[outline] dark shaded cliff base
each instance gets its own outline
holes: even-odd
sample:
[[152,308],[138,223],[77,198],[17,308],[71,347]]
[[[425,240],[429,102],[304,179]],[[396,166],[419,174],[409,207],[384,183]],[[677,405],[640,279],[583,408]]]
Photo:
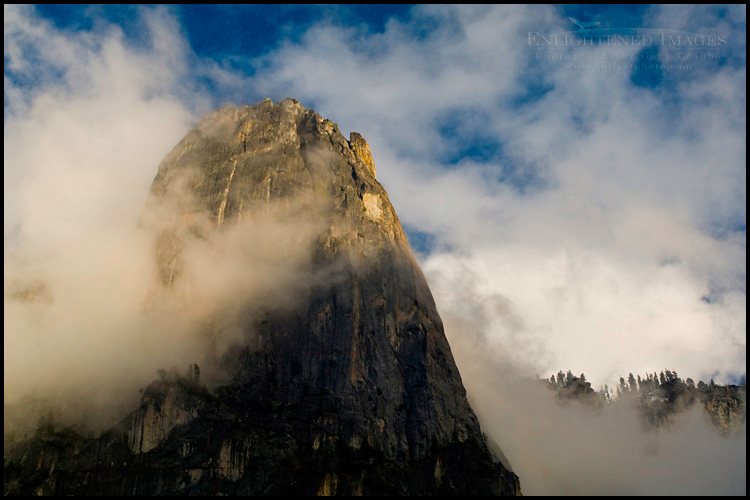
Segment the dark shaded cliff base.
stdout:
[[[5,495],[419,495],[515,495],[520,493],[518,478],[493,460],[481,438],[474,437],[439,448],[418,459],[388,458],[364,442],[354,447],[337,438],[339,422],[336,415],[344,403],[329,395],[309,395],[297,405],[282,405],[252,398],[237,388],[223,387],[213,397],[200,387],[180,380],[155,382],[147,389],[142,407],[119,426],[98,439],[84,438],[72,432],[53,432],[40,430],[35,438],[15,446],[5,459]],[[164,442],[144,454],[131,451],[132,440],[139,440],[143,417],[168,406],[173,411],[196,415],[190,421],[174,427]]]

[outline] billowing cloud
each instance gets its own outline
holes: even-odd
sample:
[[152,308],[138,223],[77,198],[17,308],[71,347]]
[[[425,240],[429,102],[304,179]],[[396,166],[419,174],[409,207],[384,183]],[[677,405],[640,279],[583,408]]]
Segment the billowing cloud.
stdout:
[[[744,66],[694,63],[690,69],[669,69],[670,88],[635,86],[628,67],[575,68],[529,46],[529,33],[555,34],[571,28],[554,7],[481,7],[465,8],[414,8],[410,21],[390,21],[384,33],[375,34],[324,24],[310,28],[302,43],[287,45],[267,56],[269,70],[254,80],[270,92],[284,92],[311,101],[344,126],[364,133],[373,146],[380,179],[388,189],[404,223],[437,235],[437,249],[423,259],[436,295],[472,307],[440,286],[443,278],[462,268],[476,276],[473,292],[478,301],[503,295],[525,325],[525,336],[543,345],[548,357],[536,360],[540,374],[569,368],[587,373],[596,383],[612,382],[621,374],[667,367],[702,379],[714,375],[724,382],[745,372],[745,77]],[[720,11],[708,9],[698,17],[689,9],[652,8],[648,13],[654,28],[713,31],[729,40],[719,55],[731,61],[744,47],[744,35],[734,26],[720,20]],[[593,57],[616,61],[642,58],[639,47],[567,47],[557,53],[580,63]]]
[[[643,18],[644,27],[726,35],[718,60],[659,70],[659,86],[637,79],[631,68],[603,63],[655,54],[635,47],[567,47],[557,52],[570,59],[554,59],[529,47],[529,33],[557,33],[574,29],[559,8],[548,6],[415,7],[403,20],[389,19],[381,33],[342,25],[339,19],[318,21],[296,39],[242,65],[196,57],[175,17],[163,9],[139,9],[138,40],[105,21],[81,32],[58,28],[27,7],[5,6],[4,143],[5,401],[32,388],[85,387],[93,383],[123,396],[152,378],[156,368],[189,362],[197,344],[174,337],[174,322],[143,316],[143,305],[150,292],[142,277],[153,275],[152,236],[138,225],[157,164],[202,113],[230,98],[293,97],[347,129],[363,133],[372,149],[378,173],[404,225],[434,236],[432,248],[421,248],[421,259],[465,382],[484,429],[501,444],[528,492],[610,493],[697,492],[738,492],[736,464],[744,470],[744,447],[713,436],[692,413],[667,437],[643,436],[629,415],[605,414],[594,420],[575,407],[561,408],[518,378],[571,369],[599,386],[622,375],[669,368],[686,377],[726,382],[746,372],[746,144],[745,7],[652,6]],[[193,278],[219,290],[228,268],[197,267]],[[198,245],[187,255],[199,263],[218,248]],[[256,67],[253,77],[235,68]],[[117,379],[129,382],[115,391]]]
[[[138,395],[132,391],[152,379],[158,363],[170,363],[190,349],[142,316],[147,276],[153,273],[150,237],[137,228],[156,166],[196,119],[193,112],[173,95],[184,69],[185,45],[173,20],[158,10],[143,16],[145,45],[135,49],[119,29],[107,24],[89,32],[67,32],[38,17],[30,7],[5,6],[4,33],[6,63],[4,141],[4,262],[5,272],[4,401],[11,402],[32,392],[37,398],[76,391],[104,408],[121,398],[124,407]],[[115,419],[121,406],[109,409]]]
[[[632,66],[655,54],[636,47],[568,47],[553,53],[529,48],[528,33],[557,33],[572,29],[555,7],[476,7],[416,7],[408,21],[391,20],[382,34],[330,25],[315,25],[298,44],[289,44],[266,56],[267,70],[253,80],[269,93],[290,94],[315,106],[342,126],[363,133],[371,143],[380,178],[406,226],[435,235],[421,259],[470,397],[487,434],[501,446],[529,494],[744,493],[745,442],[714,435],[697,409],[662,433],[645,433],[626,404],[594,415],[584,408],[557,406],[545,389],[527,379],[569,369],[585,373],[595,386],[614,385],[619,376],[669,368],[688,378],[730,382],[746,372],[746,183],[744,6],[731,12],[699,7],[652,7],[645,13],[644,27],[725,35],[728,44],[717,52],[724,63],[694,61],[689,69],[682,62],[660,69],[661,86],[638,81]],[[546,58],[556,53],[570,59]]]
[[243,333],[229,321],[216,321],[217,313],[244,306],[246,315],[269,302],[290,303],[290,292],[310,282],[306,242],[311,242],[315,223],[280,221],[249,213],[240,224],[205,239],[185,239],[180,243],[185,274],[171,289],[160,286],[155,251],[165,232],[178,227],[181,214],[172,209],[147,209],[149,190],[160,162],[194,123],[209,99],[195,101],[182,84],[191,55],[174,19],[159,9],[140,11],[143,42],[136,45],[114,26],[103,26],[89,32],[67,32],[36,16],[29,7],[5,7],[6,62],[11,76],[6,75],[4,146],[5,173],[4,296],[4,401],[12,405],[21,398],[47,399],[63,406],[63,417],[74,421],[86,412],[95,424],[110,424],[134,407],[139,389],[154,379],[157,369],[186,368],[188,363],[201,362],[208,351],[220,355],[229,343],[241,340]]

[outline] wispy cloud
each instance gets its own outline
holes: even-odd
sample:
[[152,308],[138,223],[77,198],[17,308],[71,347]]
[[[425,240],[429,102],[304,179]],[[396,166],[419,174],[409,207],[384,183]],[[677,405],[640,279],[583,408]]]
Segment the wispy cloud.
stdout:
[[[259,58],[229,52],[209,58],[195,55],[173,10],[137,9],[141,30],[127,31],[101,20],[82,30],[60,29],[28,7],[4,7],[5,100],[4,149],[6,331],[52,321],[38,308],[6,307],[18,274],[55,283],[49,294],[68,324],[54,327],[58,340],[5,335],[5,384],[41,383],[23,364],[64,362],[55,374],[75,386],[80,367],[115,376],[133,368],[119,354],[141,345],[154,355],[138,362],[143,381],[169,359],[170,336],[162,343],[147,334],[133,335],[132,317],[142,302],[149,243],[133,232],[158,163],[201,114],[224,102],[293,97],[350,130],[361,132],[371,145],[379,176],[403,222],[435,237],[422,261],[467,386],[487,430],[502,444],[520,472],[552,467],[565,442],[546,447],[533,436],[584,435],[573,414],[564,413],[561,431],[551,422],[521,418],[555,410],[521,406],[504,421],[494,416],[522,396],[488,375],[510,367],[511,375],[545,375],[563,368],[585,373],[594,384],[610,383],[620,375],[671,368],[683,376],[724,381],[746,371],[746,128],[745,7],[654,6],[639,14],[644,27],[727,35],[718,59],[686,68],[663,68],[656,85],[634,79],[632,69],[578,67],[540,56],[528,46],[528,32],[553,33],[575,30],[560,8],[548,6],[419,6],[373,30],[345,25],[345,12],[322,18]],[[559,52],[586,62],[587,57],[641,58],[639,47],[607,47],[598,52],[574,45]],[[636,492],[624,478],[616,489],[594,488],[587,492]],[[620,425],[615,417],[596,427],[607,437]],[[106,301],[115,285],[123,300],[114,306]],[[613,463],[597,472],[634,470]],[[685,450],[669,448],[668,457],[683,455]]]
[[[436,234],[443,245],[455,251],[427,256],[423,265],[436,276],[454,266],[467,267],[479,277],[475,292],[479,298],[500,293],[516,307],[528,328],[541,334],[551,356],[539,371],[575,366],[602,383],[623,372],[651,369],[664,365],[701,378],[718,372],[721,378],[744,372],[745,172],[745,67],[730,64],[672,71],[675,84],[667,93],[633,84],[630,70],[567,69],[561,62],[539,60],[527,44],[528,32],[553,33],[571,28],[553,7],[443,8],[414,8],[409,22],[390,22],[384,34],[369,34],[330,24],[315,25],[299,43],[289,44],[266,56],[267,70],[252,80],[273,95],[289,94],[312,102],[344,127],[362,131],[373,145],[380,177],[405,222]],[[736,27],[718,19],[719,13],[710,9],[699,17],[706,29],[720,30],[729,40],[722,57],[744,52],[744,38]],[[666,29],[698,29],[694,11],[663,12],[655,7],[648,15]],[[468,147],[481,142],[495,142],[491,158],[451,162],[451,150],[461,141]],[[604,47],[603,56],[639,58],[638,47]],[[567,47],[567,54],[583,58],[594,52],[588,47]],[[446,292],[435,288],[439,303]]]
[[142,304],[152,267],[150,260],[152,242],[137,228],[156,166],[195,120],[192,110],[175,96],[180,76],[184,75],[185,44],[173,19],[158,9],[142,12],[148,44],[135,47],[111,24],[85,32],[63,31],[36,15],[31,7],[5,6],[4,31],[6,65],[4,135],[4,255],[5,280],[4,393],[6,403],[35,390],[38,396],[78,391],[96,400],[133,402],[134,390],[153,376],[155,363],[166,363],[185,346],[142,320]]
[[[434,250],[421,260],[468,390],[486,431],[502,446],[521,478],[533,478],[524,491],[538,493],[744,492],[744,444],[714,436],[697,414],[664,436],[644,435],[630,414],[610,413],[594,418],[574,408],[560,408],[518,376],[548,375],[562,368],[585,373],[595,385],[615,382],[620,375],[670,368],[687,377],[728,381],[746,372],[746,155],[744,7],[731,13],[698,7],[651,7],[642,17],[646,27],[725,35],[728,42],[715,61],[659,70],[660,85],[644,85],[628,67],[566,67],[564,60],[544,59],[528,48],[528,32],[555,33],[573,29],[556,7],[472,7],[416,7],[408,21],[390,21],[384,33],[373,35],[326,23],[312,27],[299,43],[289,43],[265,57],[265,71],[252,81],[275,98],[293,94],[349,129],[363,133],[371,143],[379,175],[404,223],[435,235]],[[644,62],[640,47],[605,47],[597,51],[587,47],[568,47],[558,52],[573,58]],[[490,154],[456,161],[457,143],[469,150],[489,146]]]

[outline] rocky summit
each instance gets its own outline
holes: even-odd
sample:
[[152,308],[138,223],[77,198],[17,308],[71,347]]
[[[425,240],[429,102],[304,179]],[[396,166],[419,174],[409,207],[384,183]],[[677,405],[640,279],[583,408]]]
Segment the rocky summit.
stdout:
[[[244,241],[220,236],[240,231],[252,219],[252,249],[271,245],[271,253],[294,254],[293,293],[272,279],[263,280],[263,296],[237,292],[233,305],[216,312],[215,321],[206,323],[207,359],[195,360],[214,382],[204,385],[197,365],[186,375],[164,374],[144,390],[140,406],[117,425],[96,438],[41,425],[34,437],[14,445],[5,454],[5,494],[161,495],[165,494],[294,495],[519,495],[519,478],[492,455],[470,405],[426,280],[414,259],[402,227],[386,192],[377,180],[371,148],[359,133],[344,137],[336,124],[290,99],[275,104],[268,99],[251,107],[223,107],[204,118],[165,158],[154,181],[143,225],[153,228],[157,288],[146,307],[161,308],[160,298],[186,286],[194,273],[190,250],[193,243]],[[223,335],[230,326],[235,333],[230,342]],[[279,238],[277,227],[289,229]]]

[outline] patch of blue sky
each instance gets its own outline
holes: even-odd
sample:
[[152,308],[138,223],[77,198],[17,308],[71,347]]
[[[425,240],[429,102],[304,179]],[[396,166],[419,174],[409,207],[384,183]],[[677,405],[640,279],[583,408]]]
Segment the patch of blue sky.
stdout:
[[249,5],[243,6],[183,5],[176,10],[194,52],[200,57],[207,57],[217,61],[228,60],[237,69],[248,75],[254,74],[257,70],[252,60],[269,53],[285,43],[303,43],[305,35],[313,25],[326,24],[345,27],[359,27],[363,36],[382,33],[391,19],[404,21],[409,19],[412,5],[343,5],[331,6],[309,5]]
[[[434,71],[439,72],[442,68],[440,58],[428,57],[440,52],[440,48],[454,40],[461,40],[465,35],[456,19],[441,9],[433,9],[428,6],[403,5],[363,6],[348,5],[336,7],[329,12],[325,20],[331,25],[347,29],[348,38],[348,49],[353,53],[374,63],[392,56],[394,50],[400,50],[402,42],[411,47],[419,46],[424,50],[428,51],[423,60],[417,61],[422,71]],[[432,50],[430,44],[441,45]]]
[[243,5],[183,5],[175,9],[193,50],[197,56],[220,60],[227,58],[249,59],[266,54],[286,42],[298,42],[311,25],[325,17],[325,8],[313,5]]
[[448,125],[440,127],[440,132],[444,152],[440,156],[439,160],[442,165],[451,167],[456,166],[462,162],[469,161],[476,163],[489,163],[497,161],[502,156],[502,146],[499,140],[495,137],[479,133],[472,136],[468,136],[453,126]]
[[[94,23],[94,16],[90,16],[91,6],[84,4],[40,4],[35,6],[39,15],[51,21],[56,27],[75,31],[86,30],[90,30]],[[108,6],[108,8],[117,8],[112,6]]]
[[403,227],[410,245],[413,250],[418,253],[424,255],[429,255],[435,250],[437,242],[437,236],[433,233],[418,229],[417,227],[407,223],[403,223]]
[[26,88],[29,92],[33,93],[35,86],[62,81],[65,75],[63,68],[55,64],[54,61],[44,60],[33,45],[28,45],[23,48],[24,66],[19,70],[10,67],[11,62],[8,57],[4,57],[4,76],[8,78],[13,85]]
[[659,58],[660,47],[655,46],[643,48],[636,59],[638,63],[634,64],[634,68],[631,74],[630,80],[635,86],[649,88],[656,88],[662,85],[664,78],[663,65]]
[[128,41],[128,46],[135,49],[142,48],[147,49],[150,45],[149,31],[140,13],[144,9],[149,7],[119,4],[109,5],[57,5],[41,4],[35,6],[38,14],[43,18],[51,22],[57,27],[65,31],[77,32],[88,31],[107,30],[114,26],[122,30],[124,36]]
[[382,34],[386,31],[386,27],[389,21],[394,20],[404,23],[411,19],[411,14],[413,5],[407,4],[355,4],[342,6],[342,13],[350,22],[365,24],[370,32]]
[[736,209],[734,213],[728,216],[724,216],[711,219],[706,223],[704,229],[711,237],[722,240],[746,235],[746,201],[742,202],[736,201]]
[[[550,82],[546,81],[543,74],[530,75],[522,81],[523,84],[521,92],[503,100],[501,103],[503,106],[515,111],[520,110],[530,105],[537,103],[555,89],[554,85]],[[538,65],[540,62],[530,58],[530,64]]]
[[446,15],[445,11],[441,10],[429,9],[429,7],[420,7],[416,15],[412,15],[407,26],[409,36],[415,40],[421,41],[429,38],[438,32],[443,34],[451,32],[458,34],[460,30],[459,25],[456,20]]
[[29,104],[34,97],[39,91],[49,85],[64,84],[67,74],[63,66],[43,57],[39,52],[38,47],[32,43],[24,43],[19,40],[18,45],[22,53],[23,64],[16,67],[10,57],[4,55],[4,77],[6,81],[4,88],[4,118],[9,111],[10,101],[7,94],[7,87],[9,86],[15,89],[23,89],[23,93],[15,95],[17,99],[21,99],[25,104]]
[[[571,17],[582,22],[598,22],[600,28],[634,28],[641,27],[650,6],[639,4],[634,5],[620,4],[603,4],[599,5],[589,4],[573,4],[560,6],[564,17],[568,18]],[[575,31],[579,28],[571,22],[570,29]]]
[[436,149],[434,161],[438,162],[444,169],[455,170],[470,167],[478,167],[488,190],[493,191],[501,185],[510,187],[519,194],[525,194],[543,189],[547,184],[540,167],[514,155],[505,150],[502,138],[494,132],[488,123],[492,123],[493,117],[488,115],[484,110],[472,108],[464,109],[450,109],[440,114],[434,122],[441,138],[440,148]]
[[485,125],[492,120],[484,110],[473,108],[465,108],[463,109],[449,109],[441,113],[435,118],[434,125],[440,136],[440,148],[435,150],[433,160],[447,167],[456,167],[460,162],[471,161],[477,163],[485,163],[497,161],[502,153],[502,148],[499,138],[493,135],[491,130]]

